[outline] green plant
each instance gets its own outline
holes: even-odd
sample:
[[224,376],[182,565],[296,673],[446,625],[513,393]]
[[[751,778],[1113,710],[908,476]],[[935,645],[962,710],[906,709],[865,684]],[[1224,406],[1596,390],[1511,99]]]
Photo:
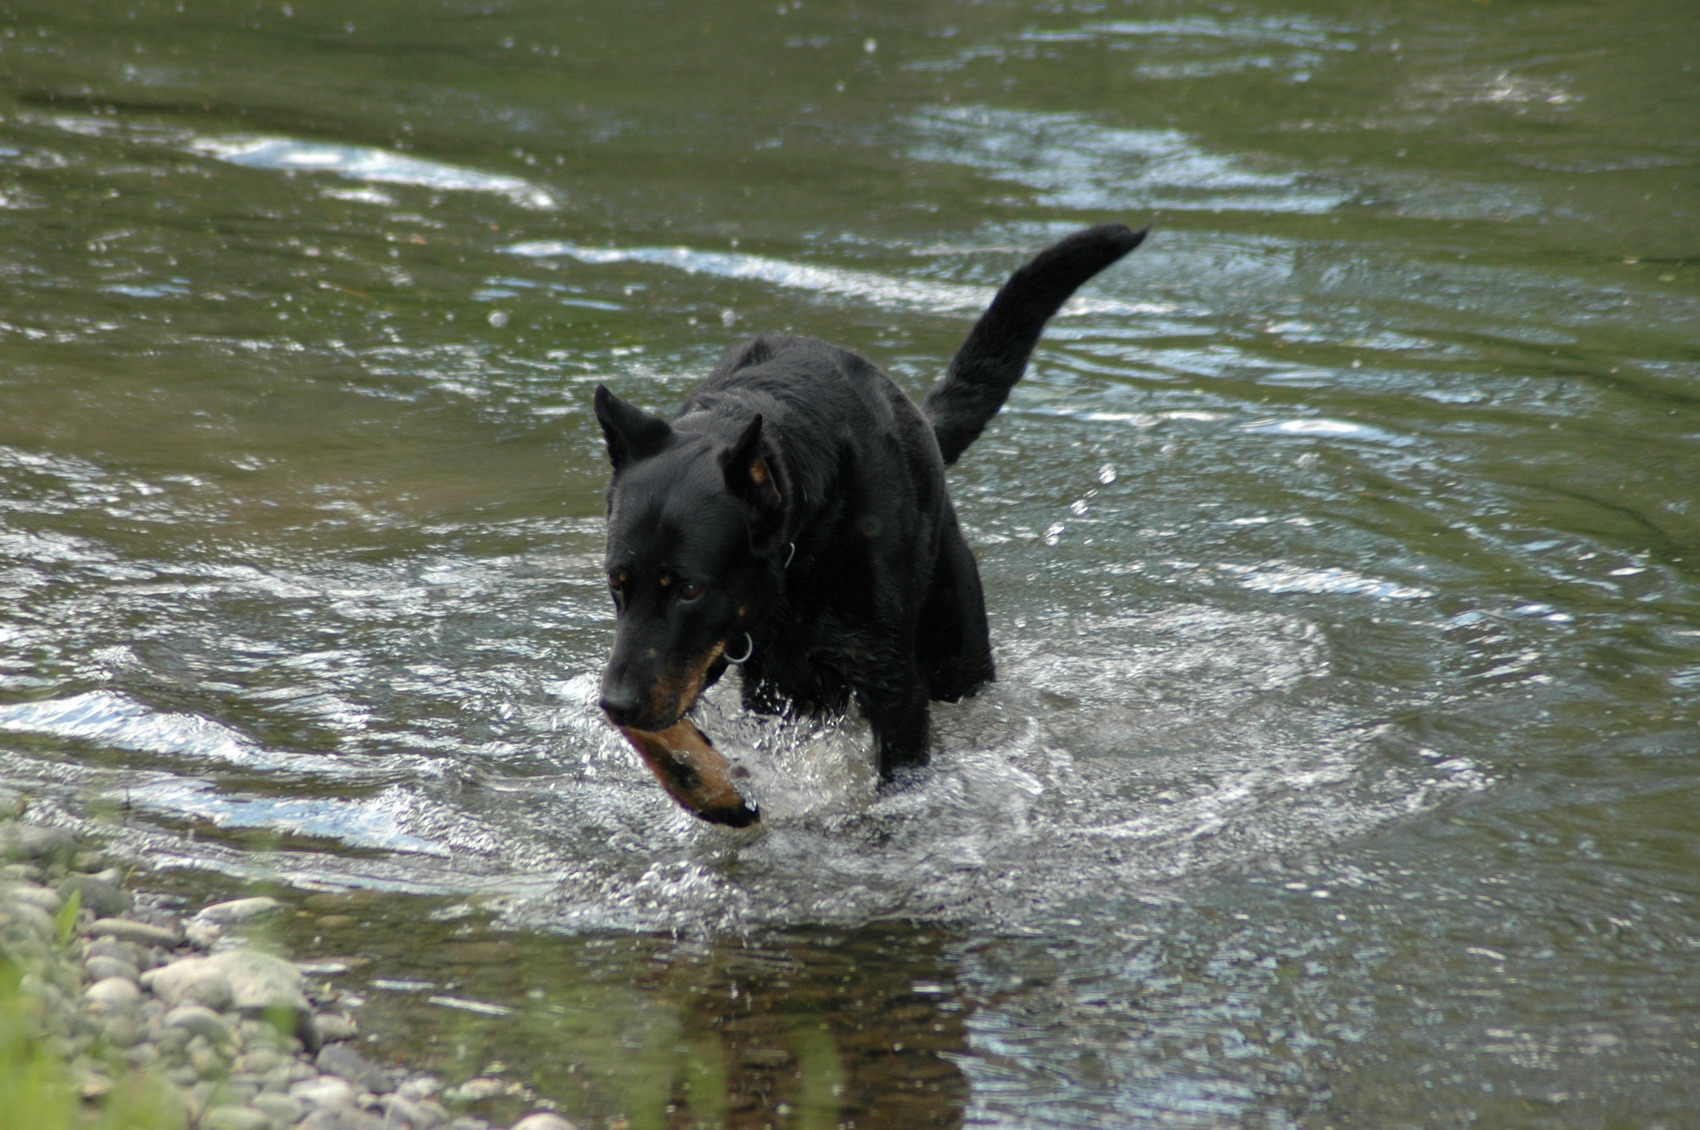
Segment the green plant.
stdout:
[[0,952],[0,1119],[5,1125],[36,1130],[181,1130],[187,1122],[181,1103],[167,1083],[144,1071],[131,1070],[100,1044],[89,1050],[87,1063],[99,1071],[101,1086],[90,1086],[94,1076],[79,1077],[78,1069],[63,1056],[63,1045],[54,1038],[55,1020],[42,1000],[25,990],[26,971],[20,963]]

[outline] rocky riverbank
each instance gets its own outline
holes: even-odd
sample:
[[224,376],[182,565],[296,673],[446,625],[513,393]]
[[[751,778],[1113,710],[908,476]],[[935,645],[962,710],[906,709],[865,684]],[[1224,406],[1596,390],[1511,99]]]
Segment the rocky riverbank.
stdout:
[[[183,916],[157,897],[127,889],[122,872],[61,829],[15,821],[0,822],[0,1027],[0,1104],[24,1104],[62,1093],[66,1103],[113,1116],[108,1126],[209,1130],[493,1130],[487,1122],[450,1112],[436,1078],[379,1067],[359,1047],[357,1014],[339,993],[283,958],[243,941],[245,928],[280,909],[277,901],[260,896],[219,903]],[[573,1130],[566,1120],[546,1110],[522,1117],[510,1130]]]

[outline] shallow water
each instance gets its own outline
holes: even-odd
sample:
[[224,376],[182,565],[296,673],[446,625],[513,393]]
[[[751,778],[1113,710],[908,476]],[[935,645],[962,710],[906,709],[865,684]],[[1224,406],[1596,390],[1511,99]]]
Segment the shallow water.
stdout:
[[[736,10],[371,3],[137,5],[113,12],[14,4],[0,26],[0,801],[101,833],[187,899],[263,884],[301,909],[282,940],[362,992],[382,1048],[455,1083],[485,1072],[512,1088],[473,1105],[494,1118],[542,1100],[591,1125],[1681,1125],[1699,1100],[1700,834],[1700,291],[1694,16],[1685,5],[1276,4],[778,5]],[[604,465],[588,394],[602,380],[643,405],[670,407],[739,335],[791,329],[857,347],[920,392],[1021,256],[1077,225],[1112,218],[1155,226],[1147,245],[1091,285],[1054,323],[1012,403],[951,476],[987,588],[1001,681],[974,701],[936,708],[934,766],[907,790],[876,791],[863,723],[779,723],[742,714],[730,685],[703,704],[702,725],[750,774],[761,830],[709,828],[675,809],[592,706],[610,624],[600,565]]]

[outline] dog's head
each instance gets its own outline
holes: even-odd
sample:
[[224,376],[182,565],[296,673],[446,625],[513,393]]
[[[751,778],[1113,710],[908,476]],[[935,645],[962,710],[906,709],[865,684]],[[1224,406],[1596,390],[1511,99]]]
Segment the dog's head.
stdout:
[[681,431],[598,387],[594,405],[614,471],[608,494],[607,576],[616,611],[616,637],[601,687],[601,708],[617,726],[656,732],[674,725],[725,669],[728,659],[746,653],[746,635],[775,601],[784,571],[779,552],[783,514],[780,488],[759,414],[731,442],[698,431]]

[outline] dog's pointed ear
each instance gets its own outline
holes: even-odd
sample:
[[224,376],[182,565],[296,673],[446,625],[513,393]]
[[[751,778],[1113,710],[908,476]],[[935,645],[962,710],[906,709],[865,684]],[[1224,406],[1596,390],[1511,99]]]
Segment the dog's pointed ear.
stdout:
[[763,417],[757,414],[736,442],[721,455],[726,485],[730,493],[749,502],[759,510],[773,510],[780,506],[780,494],[763,443]]
[[603,431],[610,460],[616,470],[659,453],[666,445],[672,434],[671,426],[665,419],[647,413],[619,398],[602,385],[597,385],[594,397],[594,410]]

